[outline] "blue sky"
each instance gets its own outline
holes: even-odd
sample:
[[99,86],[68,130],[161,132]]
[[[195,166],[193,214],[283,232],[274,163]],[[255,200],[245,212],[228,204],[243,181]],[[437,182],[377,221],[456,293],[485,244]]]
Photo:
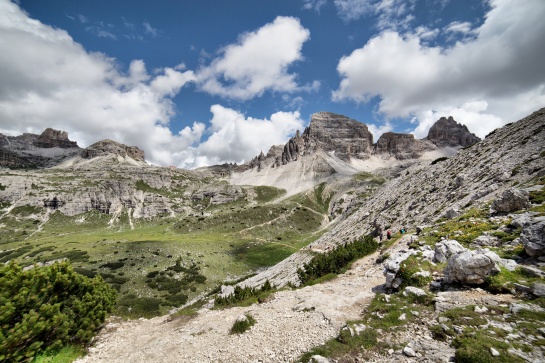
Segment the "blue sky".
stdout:
[[226,162],[244,162],[275,144],[281,144],[309,123],[311,114],[322,110],[340,113],[367,124],[377,139],[385,131],[412,132],[419,138],[425,137],[430,126],[440,117],[451,115],[481,137],[494,129],[545,106],[545,0],[234,0],[134,1],[36,0],[0,1],[0,132],[9,135],[42,131],[47,127],[65,130],[81,147],[106,138],[143,148],[149,163],[189,168]]

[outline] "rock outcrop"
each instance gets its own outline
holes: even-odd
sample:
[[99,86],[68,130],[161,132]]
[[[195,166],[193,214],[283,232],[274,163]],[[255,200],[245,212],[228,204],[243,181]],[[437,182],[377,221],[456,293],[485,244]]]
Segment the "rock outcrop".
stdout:
[[55,130],[51,128],[47,128],[37,139],[33,144],[37,147],[44,148],[51,148],[55,147],[66,148],[78,148],[77,142],[69,140],[67,132],[58,130]]
[[430,129],[426,138],[428,140],[439,147],[453,147],[460,146],[465,147],[476,143],[480,141],[480,138],[475,135],[468,130],[467,126],[461,124],[455,121],[451,115],[449,118],[441,117]]
[[437,147],[428,140],[418,140],[411,134],[407,134],[390,132],[386,132],[380,137],[374,147],[373,154],[388,154],[399,160],[412,159],[416,159],[422,156],[424,152],[437,149]]
[[107,139],[95,143],[90,146],[82,151],[81,157],[85,159],[90,159],[101,156],[105,156],[111,154],[123,157],[129,157],[137,161],[145,162],[144,151],[139,148],[135,146],[129,146],[112,141]]
[[310,124],[304,131],[301,136],[298,131],[295,137],[291,139],[285,144],[281,159],[282,164],[297,160],[301,156],[319,150],[334,153],[335,156],[344,161],[348,161],[352,158],[365,159],[371,155],[373,143],[373,136],[369,131],[366,125],[362,123],[344,116],[328,112],[319,112],[312,115]]
[[48,128],[40,135],[29,133],[25,133],[19,136],[7,136],[0,133],[0,167],[16,169],[43,168],[51,167],[59,164],[63,161],[78,155],[82,150],[77,144],[77,142],[69,140],[68,135],[65,131],[61,131]]
[[529,196],[529,192],[520,189],[510,188],[502,193],[502,195],[493,201],[490,208],[490,213],[507,213],[511,212],[525,209],[530,207]]
[[530,220],[522,226],[522,232],[520,238],[525,250],[528,255],[534,257],[538,257],[545,256],[545,217],[537,217]]

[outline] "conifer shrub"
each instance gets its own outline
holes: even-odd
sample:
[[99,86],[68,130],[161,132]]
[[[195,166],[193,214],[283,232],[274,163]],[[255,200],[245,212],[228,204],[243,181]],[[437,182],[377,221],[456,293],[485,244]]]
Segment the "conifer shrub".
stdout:
[[245,319],[237,319],[233,325],[230,331],[231,334],[241,334],[248,330],[251,326],[255,325],[256,321],[249,313],[245,314]]
[[267,294],[274,290],[275,288],[267,279],[264,284],[260,288],[248,287],[243,288],[237,285],[234,289],[234,293],[224,297],[218,296],[215,299],[215,306],[227,306],[232,305],[248,300],[252,302],[258,302],[259,298],[266,294]]
[[24,270],[14,262],[0,267],[0,362],[29,362],[38,354],[59,350],[66,345],[82,345],[89,342],[114,307],[116,300],[116,292],[98,276],[92,279],[76,273],[68,262],[56,263],[50,266]]
[[306,264],[301,268],[297,270],[298,277],[303,285],[324,275],[332,273],[338,274],[345,270],[349,264],[357,259],[373,253],[378,249],[379,245],[370,234],[361,239],[354,242],[338,246],[336,249],[324,254],[319,254],[313,257],[311,261]]

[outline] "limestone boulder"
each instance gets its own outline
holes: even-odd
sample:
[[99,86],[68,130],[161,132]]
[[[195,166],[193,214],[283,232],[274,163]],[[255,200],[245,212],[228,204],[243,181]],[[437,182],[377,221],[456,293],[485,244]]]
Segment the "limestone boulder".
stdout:
[[523,224],[520,239],[524,247],[526,252],[529,256],[536,257],[540,257],[545,255],[545,217],[536,217],[530,219],[525,223]]
[[435,249],[435,253],[433,261],[435,262],[442,263],[446,262],[452,256],[458,253],[462,252],[467,249],[461,245],[458,241],[454,240],[445,240],[436,244]]
[[507,213],[520,210],[526,209],[530,207],[529,196],[528,192],[518,189],[514,188],[510,188],[502,193],[502,195],[493,201],[490,207],[491,214],[496,213]]
[[452,208],[450,208],[445,212],[444,217],[448,219],[452,219],[457,217],[461,215],[461,213],[458,209]]
[[398,274],[400,267],[401,263],[411,256],[417,254],[417,250],[411,250],[409,251],[402,251],[395,254],[389,257],[384,263],[384,268],[383,273],[386,278],[385,287],[388,289],[398,289],[402,282],[402,278]]
[[501,243],[497,237],[492,236],[488,234],[483,234],[475,239],[470,245],[470,248],[489,247],[496,247],[500,246]]
[[444,281],[447,283],[457,283],[474,285],[483,284],[488,276],[498,273],[500,270],[499,266],[500,258],[496,253],[486,250],[477,249],[479,250],[466,250],[453,255],[447,260],[447,266],[444,271]]

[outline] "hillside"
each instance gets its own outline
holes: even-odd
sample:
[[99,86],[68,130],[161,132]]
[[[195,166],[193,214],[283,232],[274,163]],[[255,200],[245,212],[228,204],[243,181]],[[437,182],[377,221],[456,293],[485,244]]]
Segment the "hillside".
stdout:
[[[476,144],[468,133],[445,118],[424,141],[402,134],[385,134],[374,145],[362,126],[336,114],[320,113],[305,132],[298,134],[283,147],[275,147],[245,165],[223,165],[191,171],[146,165],[143,151],[106,139],[49,168],[0,170],[0,262],[17,261],[26,267],[68,258],[80,273],[90,276],[100,275],[120,292],[116,313],[125,318],[148,317],[137,321],[112,320],[84,361],[172,361],[184,356],[184,361],[294,361],[313,348],[337,337],[342,344],[364,338],[363,329],[373,334],[373,350],[329,354],[337,358],[389,361],[391,353],[409,356],[398,348],[411,342],[411,328],[432,345],[426,348],[421,341],[409,344],[432,361],[444,361],[453,357],[456,334],[436,339],[440,332],[430,330],[448,309],[433,311],[432,298],[459,299],[461,305],[517,304],[524,295],[535,300],[543,275],[539,234],[545,179],[545,108],[520,121],[494,131]],[[500,257],[491,257],[501,283],[488,281],[489,291],[508,293],[497,298],[471,286],[446,297],[440,294],[467,282],[445,279],[445,262],[436,263],[431,256],[442,239],[457,239],[462,245],[457,252],[487,247]],[[296,288],[301,282],[298,272],[319,253],[327,254],[339,247],[370,235],[377,237],[388,228],[395,238],[330,282]],[[214,298],[233,289],[229,285],[260,288],[267,282],[283,290],[264,297],[258,305],[221,309],[213,306]],[[383,276],[383,263],[399,266],[406,259],[425,275],[414,284],[424,289],[425,298],[415,300],[400,293],[407,285],[399,284],[398,269]],[[407,324],[398,336],[392,336],[376,317],[408,305],[412,306],[405,323],[397,314],[393,326]],[[230,326],[243,312],[255,317],[257,324],[243,335],[228,335]],[[508,358],[541,359],[540,351],[519,346],[497,348]],[[521,201],[504,209],[501,195],[510,189]],[[187,309],[177,314],[152,318],[183,306]],[[517,267],[507,278],[499,266]],[[536,335],[535,318],[530,318],[531,334]],[[348,320],[352,333],[341,330]],[[351,127],[362,130],[352,139]],[[397,231],[402,229],[411,232],[403,237]],[[340,129],[335,138],[330,125]],[[520,217],[507,213],[528,211]],[[327,149],[337,144],[342,152]]]
[[[120,361],[161,362],[180,360],[191,362],[287,361],[342,362],[374,361],[427,362],[470,361],[537,362],[544,360],[543,325],[545,319],[543,259],[545,255],[543,236],[545,165],[545,110],[541,110],[526,118],[492,133],[484,140],[461,151],[451,158],[413,163],[387,181],[382,181],[372,195],[353,197],[330,230],[307,248],[240,284],[258,286],[267,279],[278,286],[291,282],[290,287],[274,293],[252,305],[217,309],[210,300],[196,312],[189,311],[165,317],[130,322],[112,321],[82,362]],[[354,263],[349,269],[325,282],[294,288],[300,281],[297,268],[310,261],[315,252],[325,252],[370,232],[387,228],[395,232],[392,241],[384,240],[379,251]],[[228,334],[234,322],[244,314],[252,316],[257,322],[243,334]],[[514,187],[523,191],[520,205],[508,190]],[[358,181],[368,188],[371,176],[364,175]],[[402,236],[397,231],[404,227],[410,232]]]

